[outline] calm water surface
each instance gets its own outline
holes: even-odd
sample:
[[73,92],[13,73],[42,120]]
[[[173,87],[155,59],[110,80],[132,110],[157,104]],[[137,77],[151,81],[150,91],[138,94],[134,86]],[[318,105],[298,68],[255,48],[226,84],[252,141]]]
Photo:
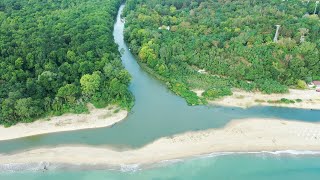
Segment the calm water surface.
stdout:
[[[209,106],[201,106],[189,107],[183,99],[173,94],[160,82],[151,77],[140,68],[132,54],[130,52],[123,39],[123,33],[124,25],[120,20],[119,14],[114,29],[115,42],[119,45],[119,50],[124,49],[122,60],[125,67],[130,73],[133,78],[130,88],[136,99],[135,105],[127,118],[122,122],[115,125],[111,128],[104,128],[55,133],[35,136],[6,141],[0,141],[0,153],[10,153],[43,146],[54,146],[66,144],[80,144],[106,146],[111,146],[115,148],[137,148],[153,141],[158,138],[188,131],[201,130],[212,128],[222,127],[232,119],[238,119],[254,117],[279,118],[290,120],[298,120],[312,122],[320,122],[320,111],[269,107],[255,107],[247,109]],[[197,178],[240,179],[267,179],[267,177],[283,179],[302,179],[298,177],[308,177],[308,179],[320,178],[320,157],[306,156],[291,157],[283,156],[241,155],[230,155],[204,159],[188,160],[183,162],[130,173],[126,173],[115,171],[92,171],[88,172],[84,171],[37,173],[28,172],[18,173],[0,173],[0,179],[47,179],[68,179],[72,178],[79,179],[193,179]]]

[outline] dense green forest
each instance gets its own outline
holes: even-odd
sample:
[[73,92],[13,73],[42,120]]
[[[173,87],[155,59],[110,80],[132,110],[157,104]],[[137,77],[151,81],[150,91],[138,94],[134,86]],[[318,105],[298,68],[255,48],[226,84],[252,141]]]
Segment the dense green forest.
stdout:
[[96,107],[103,107],[109,104],[117,104],[124,108],[131,108],[134,99],[127,88],[131,77],[121,64],[120,55],[114,42],[112,33],[116,15],[122,0],[5,0],[1,0],[0,7],[0,124],[10,125],[22,121],[30,121],[38,117],[46,115],[61,114],[67,112],[79,113],[87,111],[86,104],[91,101]]
[[[126,19],[125,37],[133,53],[138,56],[142,65],[165,81],[172,90],[186,99],[189,104],[199,104],[205,102],[205,99],[213,99],[223,96],[232,94],[231,88],[239,88],[249,91],[260,91],[264,93],[286,93],[289,87],[298,87],[303,88],[304,84],[313,80],[319,80],[320,66],[320,28],[319,13],[320,7],[316,8],[316,1],[286,0],[161,0],[128,0],[124,15]],[[202,89],[206,90],[203,94],[204,99],[199,99],[191,89]],[[278,36],[274,41],[276,25],[280,25]]]

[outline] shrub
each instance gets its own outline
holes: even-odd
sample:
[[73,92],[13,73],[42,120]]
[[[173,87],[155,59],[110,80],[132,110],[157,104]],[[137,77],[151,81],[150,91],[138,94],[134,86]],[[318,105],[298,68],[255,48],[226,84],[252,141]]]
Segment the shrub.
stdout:
[[210,100],[213,100],[217,98],[225,96],[232,95],[232,92],[230,88],[228,87],[225,87],[221,88],[215,88],[209,89],[202,93],[202,95],[206,98]]
[[294,100],[290,100],[285,98],[283,98],[279,101],[282,103],[288,104],[295,103],[295,101]]
[[256,87],[256,83],[252,82],[253,83],[249,83],[245,81],[240,81],[236,83],[235,86],[240,88],[248,92],[253,91]]
[[273,104],[279,104],[283,103],[284,104],[292,104],[296,102],[294,100],[290,100],[285,98],[283,98],[279,100],[269,100],[266,102]]
[[313,80],[320,80],[320,76],[315,76],[317,75],[313,76]]
[[288,87],[279,83],[279,82],[272,80],[269,79],[265,80],[260,80],[256,82],[258,83],[257,85],[260,91],[267,94],[278,93],[284,93],[288,92]]
[[189,89],[185,84],[181,83],[173,83],[173,85],[169,85],[169,88],[176,94],[182,97],[187,100],[188,105],[197,105],[201,104],[201,102],[199,98],[196,93],[190,90]]
[[297,88],[302,89],[306,89],[307,87],[307,85],[305,81],[301,80],[297,80]]

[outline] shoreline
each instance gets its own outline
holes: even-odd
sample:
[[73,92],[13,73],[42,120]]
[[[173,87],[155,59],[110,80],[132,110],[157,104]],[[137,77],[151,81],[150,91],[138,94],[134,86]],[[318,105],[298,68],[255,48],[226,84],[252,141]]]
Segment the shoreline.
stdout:
[[197,155],[173,159],[163,160],[150,164],[142,164],[138,163],[134,164],[120,164],[116,165],[104,164],[80,164],[58,163],[52,163],[43,161],[36,163],[16,163],[0,164],[0,172],[10,172],[8,173],[23,171],[31,171],[35,172],[40,171],[58,171],[56,170],[64,171],[87,170],[105,170],[127,172],[135,172],[135,171],[151,169],[160,167],[181,162],[205,158],[209,158],[225,156],[240,155],[260,155],[273,157],[277,157],[281,156],[286,157],[298,157],[296,156],[303,157],[320,157],[320,151],[307,151],[285,150],[279,151],[256,151],[244,152],[240,151],[236,152],[216,152]]
[[14,154],[0,154],[0,166],[4,166],[10,164],[28,164],[46,162],[50,164],[68,164],[71,166],[94,166],[98,165],[111,166],[131,165],[133,164],[148,165],[161,162],[213,153],[232,152],[242,152],[244,153],[270,151],[285,151],[289,150],[296,151],[320,151],[320,123],[314,123],[294,121],[288,121],[277,119],[246,119],[244,120],[235,120],[226,125],[224,128],[184,133],[170,137],[165,137],[157,140],[141,148],[122,151],[117,151],[106,147],[78,146],[65,146],[49,148],[40,148]]
[[[43,118],[30,123],[19,123],[13,126],[6,128],[4,126],[0,126],[0,141],[4,140],[8,140],[37,135],[59,132],[70,131],[95,128],[106,127],[111,126],[121,121],[127,117],[128,112],[124,110],[120,110],[117,106],[109,106],[105,108],[99,109],[95,108],[91,105],[88,105],[89,109],[89,114],[65,114],[61,116],[58,116]],[[114,112],[118,110],[120,112]]]
[[[259,92],[246,92],[242,90],[237,90],[232,91],[233,95],[220,98],[216,100],[208,100],[209,104],[221,106],[234,107],[239,107],[244,109],[256,106],[262,106],[283,107],[314,110],[320,110],[320,93],[315,90],[305,90],[289,89],[289,93],[283,94],[263,94]],[[294,100],[295,101],[300,98],[301,102],[289,103],[290,104],[282,103],[271,103],[267,101],[278,101],[284,98],[290,100]],[[192,90],[200,97],[204,90]]]

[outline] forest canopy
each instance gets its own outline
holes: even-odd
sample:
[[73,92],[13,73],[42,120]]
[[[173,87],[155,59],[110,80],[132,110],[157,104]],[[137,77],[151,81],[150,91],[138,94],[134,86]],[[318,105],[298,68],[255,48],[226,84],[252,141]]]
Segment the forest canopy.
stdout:
[[86,105],[89,101],[97,107],[103,107],[111,103],[117,104],[124,108],[131,108],[134,99],[127,88],[131,77],[122,65],[119,52],[112,35],[114,22],[121,0],[18,0],[1,0],[0,5],[0,124],[10,125],[22,121],[29,121],[41,116],[51,114],[61,114],[67,112],[79,113],[87,111]]
[[[141,63],[165,80],[172,90],[186,99],[189,104],[198,104],[203,103],[191,89],[203,89],[207,91],[202,95],[208,99],[212,99],[231,94],[230,89],[235,87],[250,91],[260,91],[266,93],[284,93],[288,91],[288,87],[295,87],[301,81],[308,82],[319,79],[320,65],[320,26],[319,13],[320,7],[316,8],[316,0],[307,1],[295,0],[286,1],[280,0],[244,0],[238,1],[216,0],[128,0],[125,12],[126,22],[125,37],[133,53],[137,55]],[[274,40],[276,32],[276,25],[280,25],[278,37]]]

